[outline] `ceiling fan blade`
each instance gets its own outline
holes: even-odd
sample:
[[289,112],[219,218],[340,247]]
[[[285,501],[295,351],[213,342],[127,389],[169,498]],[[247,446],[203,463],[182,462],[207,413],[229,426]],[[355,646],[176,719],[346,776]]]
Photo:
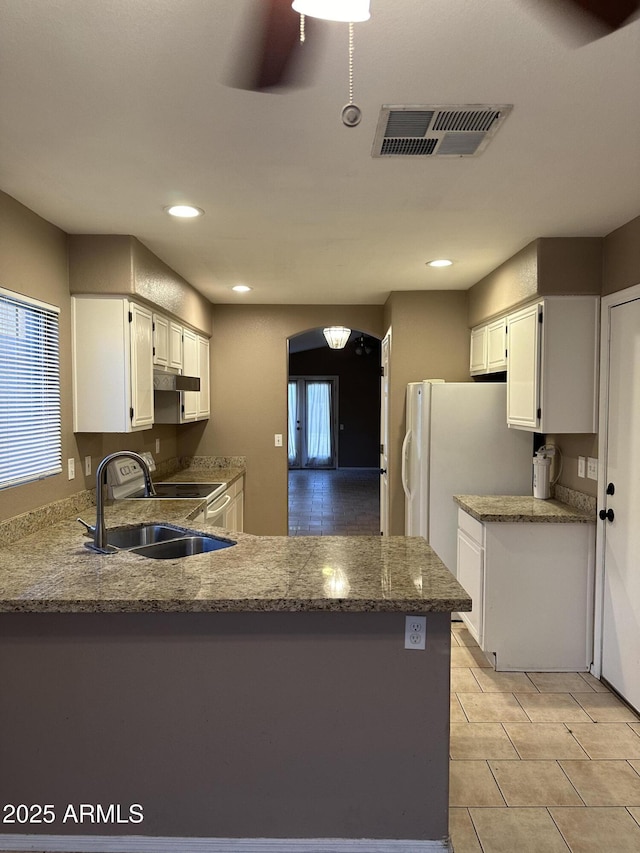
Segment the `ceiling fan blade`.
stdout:
[[640,8],[640,0],[570,0],[573,6],[590,15],[599,22],[607,27],[612,31],[617,29],[623,25],[631,16],[635,12]]
[[[245,43],[237,59],[235,71],[230,85],[237,88],[259,91],[305,83],[305,66],[311,52],[309,44],[300,42],[300,16],[291,8],[291,0],[261,0],[260,4],[255,7],[247,25]],[[315,38],[315,22],[307,17],[305,21],[305,35]]]

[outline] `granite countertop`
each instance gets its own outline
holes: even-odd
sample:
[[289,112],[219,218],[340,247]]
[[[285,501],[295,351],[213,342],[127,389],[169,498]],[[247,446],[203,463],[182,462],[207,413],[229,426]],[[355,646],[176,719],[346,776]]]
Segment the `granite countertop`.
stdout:
[[244,468],[238,467],[215,467],[207,468],[200,467],[196,468],[189,468],[165,477],[153,476],[154,482],[200,483],[225,483],[229,485],[242,476],[245,472]]
[[[423,539],[403,537],[265,537],[227,531],[193,520],[203,506],[203,500],[139,500],[110,502],[104,510],[107,527],[145,522],[164,522],[216,534],[236,541],[238,545],[216,552],[172,560],[155,560],[122,551],[111,555],[96,554],[83,546],[87,539],[75,518],[68,518],[0,548],[0,612],[188,612],[245,611],[442,612],[471,610],[471,599]],[[203,481],[228,479],[231,483],[243,470],[197,471]],[[194,470],[177,475],[185,481],[195,481]],[[85,519],[93,524],[95,510],[86,510]]]
[[595,523],[596,519],[595,514],[569,505],[554,499],[544,500],[526,496],[479,495],[456,495],[453,500],[465,511],[479,521],[487,523],[497,522],[518,523]]

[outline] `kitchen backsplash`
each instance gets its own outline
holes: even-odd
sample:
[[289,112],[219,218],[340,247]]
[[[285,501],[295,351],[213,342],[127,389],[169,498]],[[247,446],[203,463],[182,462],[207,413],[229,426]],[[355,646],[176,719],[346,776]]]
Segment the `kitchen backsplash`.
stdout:
[[[95,507],[95,489],[88,489],[13,517],[0,521],[0,547],[6,546],[45,527],[55,524],[70,516],[81,514]],[[158,462],[153,477],[154,481],[161,481],[186,468],[208,469],[237,467],[244,468],[246,463],[246,457],[242,456],[220,457],[206,456],[186,457],[187,456]]]
[[590,513],[596,514],[597,506],[597,498],[584,493],[559,484],[554,485],[554,495],[555,499],[575,508]]

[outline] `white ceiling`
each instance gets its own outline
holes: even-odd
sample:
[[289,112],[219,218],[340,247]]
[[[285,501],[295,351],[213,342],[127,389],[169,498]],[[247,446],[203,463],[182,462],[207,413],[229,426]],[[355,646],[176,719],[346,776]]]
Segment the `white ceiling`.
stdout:
[[[355,101],[364,113],[359,127],[345,128],[339,115],[347,99],[347,27],[323,23],[312,86],[257,94],[224,86],[232,64],[242,58],[242,37],[257,0],[0,0],[0,188],[67,232],[133,234],[214,302],[295,303],[383,303],[391,290],[465,289],[536,237],[603,236],[640,213],[640,20],[598,41],[585,42],[546,14],[540,0],[372,0],[372,20],[356,26]],[[474,159],[372,158],[370,153],[381,105],[511,103],[515,108],[484,152]],[[206,209],[198,221],[174,221],[163,212],[164,205],[185,200]],[[456,265],[444,270],[427,268],[426,260],[450,256]],[[242,281],[255,289],[239,297],[229,287]]]

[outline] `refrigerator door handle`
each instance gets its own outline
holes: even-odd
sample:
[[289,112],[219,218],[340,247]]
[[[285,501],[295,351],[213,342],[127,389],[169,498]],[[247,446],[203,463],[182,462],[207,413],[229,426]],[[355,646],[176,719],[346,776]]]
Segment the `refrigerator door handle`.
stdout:
[[407,477],[408,449],[412,434],[412,430],[409,429],[404,437],[402,445],[402,455],[401,476],[402,486],[407,498],[411,499],[411,494]]

